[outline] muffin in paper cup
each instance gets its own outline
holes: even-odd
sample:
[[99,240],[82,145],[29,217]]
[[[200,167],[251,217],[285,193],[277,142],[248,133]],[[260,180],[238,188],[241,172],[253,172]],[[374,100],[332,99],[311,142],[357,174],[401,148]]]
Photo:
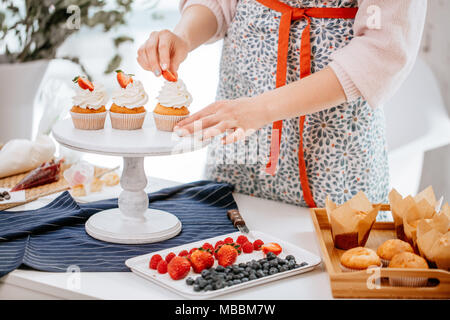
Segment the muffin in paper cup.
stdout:
[[87,130],[99,130],[104,128],[105,121],[107,112],[93,113],[77,113],[72,111],[70,112],[73,124],[76,129]]
[[184,119],[189,117],[189,115],[178,116],[174,115],[163,115],[153,112],[153,113],[155,124],[158,130],[172,132],[177,123]]
[[389,279],[389,283],[391,286],[402,287],[422,287],[427,286],[428,280],[428,278],[418,277],[390,277]]
[[120,113],[110,112],[111,125],[113,129],[124,130],[134,130],[141,129],[145,120],[146,112],[132,114],[130,113]]

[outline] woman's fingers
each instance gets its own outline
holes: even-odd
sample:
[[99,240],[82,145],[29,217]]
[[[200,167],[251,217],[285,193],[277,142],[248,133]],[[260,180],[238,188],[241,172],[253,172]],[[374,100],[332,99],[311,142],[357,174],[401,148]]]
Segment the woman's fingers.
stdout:
[[189,125],[196,121],[209,115],[215,113],[217,106],[219,102],[214,102],[203,109],[195,113],[191,116],[179,122],[176,127],[181,129],[185,126]]
[[232,121],[224,120],[215,125],[204,130],[202,137],[203,140],[207,140],[212,138],[223,133],[229,129],[233,129],[234,126]]
[[171,51],[173,38],[171,32],[167,30],[162,30],[159,34],[158,50],[159,56],[159,60],[160,66],[162,70],[167,70],[170,65],[171,61]]
[[145,54],[147,59],[150,66],[150,71],[152,71],[155,75],[156,76],[160,76],[161,74],[159,59],[158,47],[159,41],[158,33],[156,32],[152,32],[150,36],[145,45]]
[[181,136],[185,136],[193,134],[200,132],[217,124],[221,121],[220,117],[217,116],[213,114],[200,119],[182,127],[182,128],[175,130],[181,130],[180,132]]
[[235,131],[229,134],[222,138],[222,143],[225,144],[229,144],[242,140],[244,140],[246,136],[244,129],[240,128],[237,128]]

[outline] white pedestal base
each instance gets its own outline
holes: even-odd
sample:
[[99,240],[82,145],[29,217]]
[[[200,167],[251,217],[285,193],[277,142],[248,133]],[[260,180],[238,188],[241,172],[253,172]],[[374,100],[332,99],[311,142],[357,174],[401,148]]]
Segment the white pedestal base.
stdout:
[[175,236],[181,231],[182,227],[181,223],[176,216],[164,211],[152,209],[147,209],[142,220],[128,219],[121,213],[120,209],[111,209],[97,213],[89,218],[85,226],[86,232],[91,236],[97,239],[108,242],[124,244],[140,244],[157,242],[169,239]]

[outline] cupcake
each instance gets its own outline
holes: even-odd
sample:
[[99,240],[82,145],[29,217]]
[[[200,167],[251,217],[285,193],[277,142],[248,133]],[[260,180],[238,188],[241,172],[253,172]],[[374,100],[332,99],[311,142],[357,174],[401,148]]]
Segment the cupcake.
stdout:
[[381,263],[380,259],[376,253],[376,252],[371,249],[363,247],[355,247],[344,252],[340,259],[341,267],[342,271],[347,272],[351,272],[365,270],[372,266],[381,267]]
[[70,111],[73,123],[75,128],[85,130],[96,130],[103,129],[106,117],[106,110],[105,106],[108,100],[108,96],[103,85],[91,82],[85,77],[78,76],[73,79],[74,83],[78,84],[76,95],[72,98],[73,106]]
[[[428,265],[425,259],[413,253],[407,252],[402,252],[392,257],[392,258],[389,264],[389,268],[403,268],[424,269],[428,269]],[[415,287],[426,286],[428,279],[420,277],[390,277],[389,282],[391,286],[400,286]]]
[[141,82],[133,79],[133,74],[125,74],[122,70],[117,70],[117,80],[120,86],[120,88],[114,91],[112,97],[113,102],[110,108],[110,112],[111,124],[114,129],[125,130],[134,130],[142,128],[145,118],[146,112],[145,105],[148,100],[148,96],[143,87]]
[[381,259],[382,264],[383,262],[383,266],[388,266],[390,261],[392,257],[398,254],[403,252],[407,252],[414,253],[414,251],[411,245],[407,242],[397,239],[392,239],[385,241],[383,244],[378,247],[377,252],[378,255]]
[[158,102],[153,112],[155,124],[158,129],[164,131],[172,131],[178,122],[188,117],[189,113],[188,108],[192,102],[192,97],[182,80],[180,79],[174,81],[166,81],[159,93]]

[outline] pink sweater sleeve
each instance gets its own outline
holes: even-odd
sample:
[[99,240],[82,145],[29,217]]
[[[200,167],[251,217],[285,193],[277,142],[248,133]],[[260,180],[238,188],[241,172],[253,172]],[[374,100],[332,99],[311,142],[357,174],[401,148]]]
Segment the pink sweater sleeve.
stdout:
[[201,5],[205,6],[211,10],[214,14],[216,16],[218,27],[216,34],[212,38],[207,41],[207,43],[212,43],[223,38],[236,12],[237,0],[180,0],[179,6],[181,13],[187,8],[193,5]]
[[359,0],[359,8],[354,25],[354,37],[347,46],[337,50],[332,54],[330,66],[335,72],[343,87],[348,101],[352,101],[360,96],[364,97],[373,108],[380,106],[394,95],[411,70],[416,59],[420,44],[426,15],[426,0]]

